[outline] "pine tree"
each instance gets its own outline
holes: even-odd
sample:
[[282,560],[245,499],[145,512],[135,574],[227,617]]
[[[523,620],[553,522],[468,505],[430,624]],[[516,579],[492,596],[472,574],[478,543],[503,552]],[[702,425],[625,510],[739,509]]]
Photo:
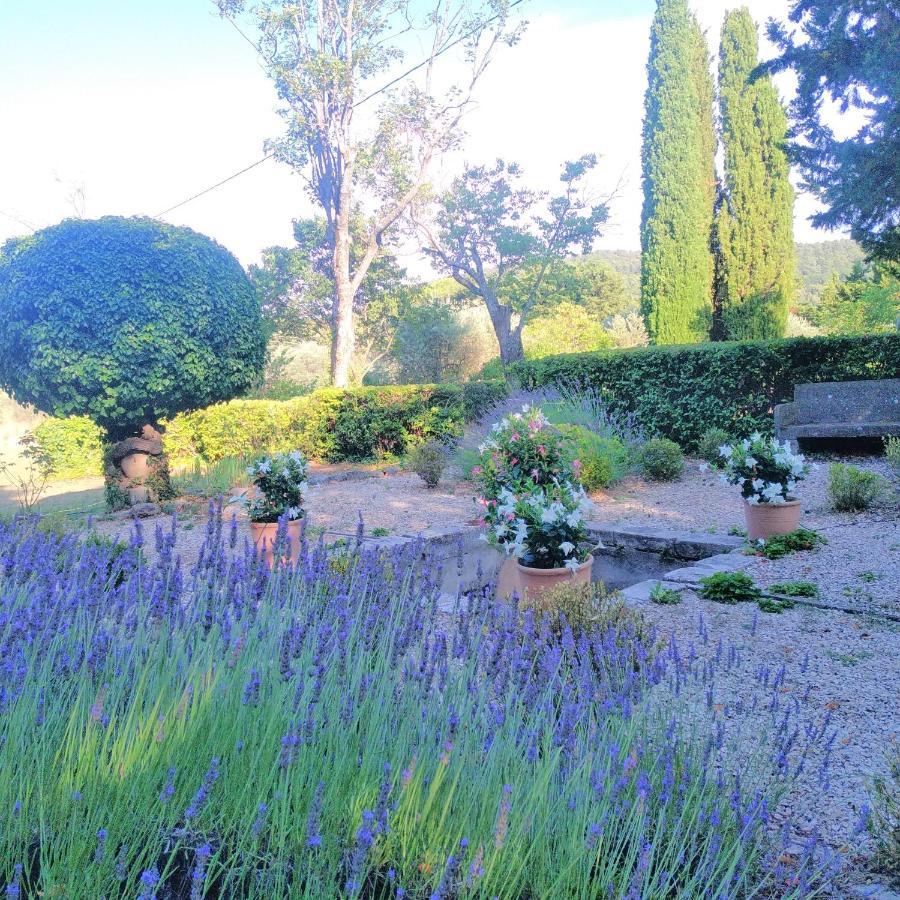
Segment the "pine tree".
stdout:
[[712,90],[708,72],[708,51],[704,37],[685,0],[658,0],[652,27],[643,133],[642,166],[644,194],[641,229],[642,262],[641,281],[641,307],[653,343],[687,343],[707,340],[711,324],[713,263],[710,248],[713,220],[715,140],[711,122]]
[[719,254],[721,331],[729,339],[755,339],[780,337],[784,334],[789,306],[794,297],[796,283],[793,232],[793,189],[789,181],[789,166],[784,149],[787,126],[786,115],[769,75],[759,70],[757,29],[746,7],[728,12],[722,27],[719,67],[719,89],[724,155],[724,193],[716,224],[716,243]]

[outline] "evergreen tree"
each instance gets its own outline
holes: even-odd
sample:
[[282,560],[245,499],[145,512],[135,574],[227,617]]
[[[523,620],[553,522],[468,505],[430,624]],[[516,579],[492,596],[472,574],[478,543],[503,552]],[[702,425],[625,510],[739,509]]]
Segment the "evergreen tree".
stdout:
[[710,249],[714,191],[714,137],[711,127],[712,86],[708,83],[708,49],[695,19],[690,14],[685,0],[658,0],[652,28],[643,132],[642,165],[644,195],[641,229],[641,308],[654,343],[689,343],[708,339],[712,310],[712,257]]
[[784,148],[787,126],[786,116],[770,77],[759,70],[757,29],[746,7],[727,12],[722,28],[719,67],[719,88],[724,156],[724,194],[717,215],[716,242],[719,258],[721,331],[729,339],[758,339],[780,337],[784,334],[789,304],[793,301],[796,283],[793,232],[793,189],[789,182],[789,167]]

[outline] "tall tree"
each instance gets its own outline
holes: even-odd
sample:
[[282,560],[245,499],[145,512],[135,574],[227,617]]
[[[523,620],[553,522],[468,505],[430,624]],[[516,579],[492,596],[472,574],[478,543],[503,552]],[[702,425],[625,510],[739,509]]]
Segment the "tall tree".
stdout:
[[709,53],[698,24],[688,10],[686,0],[658,0],[652,27],[643,133],[642,168],[644,195],[641,226],[641,307],[654,343],[690,343],[707,339],[711,325],[713,260],[710,247],[713,221],[714,178],[714,142],[710,131],[712,91],[708,69]]
[[[458,145],[462,117],[471,105],[474,89],[499,43],[514,43],[521,29],[506,27],[509,0],[489,0],[475,7],[467,0],[432,0],[429,10],[410,0],[268,0],[251,8],[261,37],[255,46],[281,100],[287,132],[271,145],[274,154],[301,175],[310,195],[324,213],[334,295],[331,328],[331,366],[334,385],[349,384],[354,350],[354,298],[393,227],[425,185],[429,168],[436,157]],[[402,45],[419,42],[429,47],[424,64],[395,91],[382,91],[375,82],[403,64]],[[439,91],[435,69],[438,56],[457,44],[464,48],[467,71],[459,82]],[[366,99],[385,96],[367,132],[357,128],[356,109]],[[216,0],[221,14],[237,24],[246,6],[245,0]],[[368,211],[360,240],[355,238],[350,224],[362,209]]]
[[793,236],[793,189],[789,181],[789,166],[785,151],[787,118],[769,74],[759,70],[757,29],[747,7],[728,11],[722,25],[719,62],[719,91],[722,137],[724,148],[724,186],[716,223],[716,246],[718,253],[718,295],[721,335],[727,339],[761,339],[782,337],[796,289],[796,272]]
[[[783,52],[771,65],[775,69],[791,68],[798,77],[798,90],[790,108],[793,124],[790,154],[801,170],[805,187],[820,198],[827,208],[811,217],[815,225],[829,229],[849,227],[852,235],[871,255],[900,261],[900,68],[897,64],[900,41],[900,6],[888,0],[793,0],[788,23],[769,22],[769,36]],[[839,137],[830,124],[835,106],[844,113],[853,108],[863,121],[856,133]]]
[[597,163],[596,155],[590,154],[564,164],[560,178],[564,192],[551,198],[521,186],[521,167],[498,160],[493,167],[468,166],[439,200],[433,222],[420,210],[414,210],[414,220],[424,238],[424,249],[437,265],[486,305],[498,341],[502,362],[510,363],[523,358],[522,331],[530,316],[554,297],[567,252],[574,250],[589,253],[608,214],[606,203],[593,203],[584,190],[584,178]]

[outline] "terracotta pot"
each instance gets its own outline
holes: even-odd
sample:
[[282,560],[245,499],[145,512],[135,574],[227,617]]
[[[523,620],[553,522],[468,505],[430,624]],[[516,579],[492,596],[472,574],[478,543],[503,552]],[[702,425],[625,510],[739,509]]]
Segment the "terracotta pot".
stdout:
[[756,504],[750,504],[744,501],[745,518],[749,540],[754,541],[767,538],[773,535],[788,533],[797,529],[799,525],[801,509],[801,501],[794,499],[781,504],[764,503]]
[[520,596],[534,599],[547,590],[566,583],[579,584],[586,584],[590,582],[593,563],[593,556],[588,556],[587,560],[581,564],[574,571],[566,568],[543,569],[524,566],[520,562],[516,563]]
[[[262,552],[270,569],[274,564],[274,552],[273,547],[278,530],[278,523],[259,523],[251,522],[250,526],[252,539],[257,550]],[[289,545],[287,556],[291,563],[296,563],[300,550],[300,536],[303,519],[298,519],[287,522],[287,538]],[[279,557],[285,556],[283,549]]]
[[151,475],[150,460],[150,456],[142,452],[132,452],[121,458],[119,465],[126,478],[143,483]]

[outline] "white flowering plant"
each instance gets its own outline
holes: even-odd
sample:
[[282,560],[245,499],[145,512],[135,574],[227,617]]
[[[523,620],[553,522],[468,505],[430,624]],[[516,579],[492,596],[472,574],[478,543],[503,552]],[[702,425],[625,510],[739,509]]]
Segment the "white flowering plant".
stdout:
[[298,450],[288,453],[280,453],[258,460],[249,466],[247,470],[255,488],[254,495],[248,506],[250,521],[260,523],[275,523],[285,516],[290,522],[304,517],[303,500],[308,485],[307,474],[307,460]]
[[718,449],[722,462],[722,479],[727,483],[740,486],[742,495],[749,504],[781,504],[794,498],[797,483],[808,475],[812,468],[803,455],[792,453],[789,442],[780,442],[775,438],[767,438],[755,431],[750,437],[734,444],[724,444]]
[[521,413],[514,413],[495,425],[490,436],[480,448],[481,459],[471,472],[481,491],[476,501],[481,507],[480,523],[486,528],[485,540],[517,558],[523,565],[539,568],[577,568],[589,556],[585,515],[591,505],[579,480],[580,461],[572,458],[563,436],[549,422],[538,407],[524,406]]

